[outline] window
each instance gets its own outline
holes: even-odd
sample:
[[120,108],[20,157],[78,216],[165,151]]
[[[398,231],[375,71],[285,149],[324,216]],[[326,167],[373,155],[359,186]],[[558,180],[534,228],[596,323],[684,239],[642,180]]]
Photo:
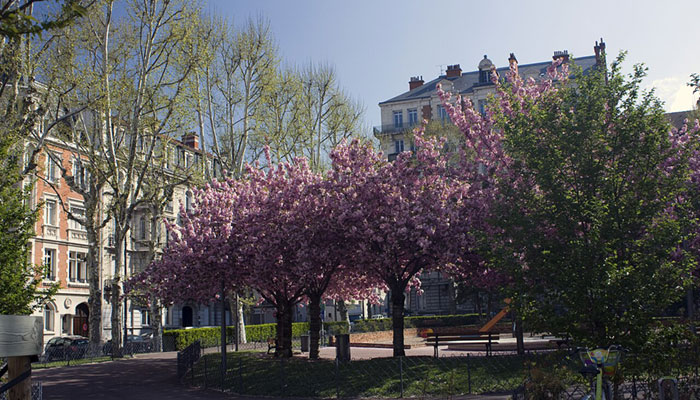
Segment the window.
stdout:
[[395,140],[394,143],[395,153],[400,153],[404,151],[404,141],[402,140]]
[[58,167],[55,161],[47,154],[47,164],[45,177],[47,181],[53,183],[57,181],[57,173]]
[[144,216],[141,216],[139,220],[139,240],[146,240],[148,231],[148,222]]
[[46,200],[44,206],[44,224],[52,226],[57,226],[57,204],[55,200]]
[[56,249],[50,249],[46,248],[48,249],[44,249],[44,258],[43,262],[44,268],[44,279],[52,281],[56,279]]
[[186,194],[185,204],[185,208],[186,212],[189,212],[191,208],[192,204],[192,193],[189,191],[187,191]]
[[69,251],[69,280],[72,282],[78,282],[82,283],[86,282],[87,276],[87,257],[86,253],[79,252],[73,251]]
[[490,83],[490,77],[491,71],[489,70],[481,70],[479,76],[479,83]]
[[[85,216],[85,209],[82,207],[75,206],[71,206],[70,209],[71,214],[72,214],[77,217],[80,217],[84,218]],[[69,228],[75,230],[85,231],[85,227],[79,222],[75,220],[71,219],[69,221]]]
[[394,127],[397,128],[401,128],[403,124],[403,112],[401,111],[394,111],[393,113],[394,123]]
[[73,162],[73,168],[72,172],[74,179],[74,183],[79,187],[84,189],[87,185],[87,172],[83,164],[80,160],[76,159]]
[[408,112],[408,120],[410,126],[416,125],[418,122],[418,114],[417,109],[409,109]]
[[54,328],[54,311],[51,305],[47,304],[44,309],[44,329],[47,331],[53,332]]
[[151,325],[150,320],[150,314],[148,310],[141,310],[141,325],[144,326],[149,326]]
[[486,100],[482,99],[480,100],[478,100],[478,109],[481,114],[484,115],[486,114]]
[[172,213],[173,211],[173,200],[171,199],[172,200],[168,200],[165,205],[165,211],[169,213]]
[[446,110],[442,105],[438,105],[438,116],[442,122],[446,122],[445,121],[449,122],[450,120],[449,116]]
[[188,153],[183,150],[184,158],[184,167],[187,168],[191,167],[192,165],[192,161],[193,157],[192,154]]
[[177,147],[176,152],[176,161],[175,163],[178,167],[183,165],[184,163],[184,149],[180,148],[182,147]]

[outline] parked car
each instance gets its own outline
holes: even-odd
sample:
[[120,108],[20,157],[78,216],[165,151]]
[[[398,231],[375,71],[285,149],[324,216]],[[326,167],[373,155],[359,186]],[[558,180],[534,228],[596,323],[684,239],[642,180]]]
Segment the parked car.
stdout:
[[[145,334],[143,335],[127,335],[127,339],[124,345],[125,353],[127,354],[144,353],[151,352],[153,348],[152,338],[150,334]],[[103,347],[103,352],[107,355],[112,355],[112,341],[110,338]]]
[[63,336],[50,339],[47,343],[44,350],[43,360],[47,362],[58,360],[72,360],[84,358],[87,352],[88,346],[88,338],[81,336]]

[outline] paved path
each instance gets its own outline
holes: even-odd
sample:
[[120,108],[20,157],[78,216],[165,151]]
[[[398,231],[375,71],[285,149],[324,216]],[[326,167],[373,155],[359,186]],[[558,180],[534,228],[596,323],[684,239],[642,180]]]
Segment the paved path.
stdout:
[[193,399],[232,399],[232,397],[215,392],[189,388],[178,384],[176,378],[176,352],[139,355],[132,359],[118,360],[110,362],[35,370],[32,374],[32,379],[41,380],[43,385],[43,398],[47,400],[78,399],[120,400]]
[[[72,400],[77,399],[122,400],[192,399],[271,400],[271,398],[243,397],[223,394],[215,391],[191,388],[178,384],[176,377],[176,352],[137,355],[132,359],[119,360],[101,363],[33,370],[32,379],[41,380],[43,385],[43,398],[47,400]],[[352,349],[353,358],[365,358],[371,355],[384,356],[385,349]],[[467,396],[451,398],[466,400],[507,400],[509,396]],[[322,350],[322,355],[330,358],[331,354],[323,354],[334,348]],[[386,355],[391,357],[391,349]]]

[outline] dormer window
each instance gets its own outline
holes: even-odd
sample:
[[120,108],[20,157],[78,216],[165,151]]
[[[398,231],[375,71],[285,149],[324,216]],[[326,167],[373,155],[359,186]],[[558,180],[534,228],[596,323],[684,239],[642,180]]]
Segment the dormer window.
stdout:
[[478,65],[479,75],[479,84],[486,84],[491,83],[491,71],[493,67],[492,61],[487,58],[487,55],[484,55],[484,58],[480,61]]
[[490,71],[480,71],[479,79],[479,83],[489,83],[489,79]]

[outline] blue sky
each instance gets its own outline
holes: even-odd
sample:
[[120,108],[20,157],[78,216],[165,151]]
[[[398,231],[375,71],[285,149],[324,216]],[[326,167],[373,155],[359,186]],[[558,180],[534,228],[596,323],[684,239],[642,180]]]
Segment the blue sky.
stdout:
[[594,42],[602,37],[606,43],[609,56],[616,56],[620,50],[628,50],[627,69],[634,63],[644,62],[650,70],[644,86],[656,88],[668,111],[689,110],[697,98],[686,85],[692,72],[700,72],[700,22],[700,1],[534,1],[509,1],[403,0],[358,0],[346,1],[324,0],[207,0],[204,7],[211,13],[228,17],[235,24],[244,23],[247,18],[261,15],[269,19],[281,54],[286,63],[299,65],[309,62],[327,62],[335,67],[342,87],[365,105],[365,122],[367,126],[380,124],[378,103],[406,91],[410,76],[422,75],[426,81],[434,78],[449,64],[460,64],[464,72],[474,70],[485,53],[498,66],[506,66],[509,53],[513,51],[521,64],[549,60],[554,50],[567,50],[575,56],[592,55]]

